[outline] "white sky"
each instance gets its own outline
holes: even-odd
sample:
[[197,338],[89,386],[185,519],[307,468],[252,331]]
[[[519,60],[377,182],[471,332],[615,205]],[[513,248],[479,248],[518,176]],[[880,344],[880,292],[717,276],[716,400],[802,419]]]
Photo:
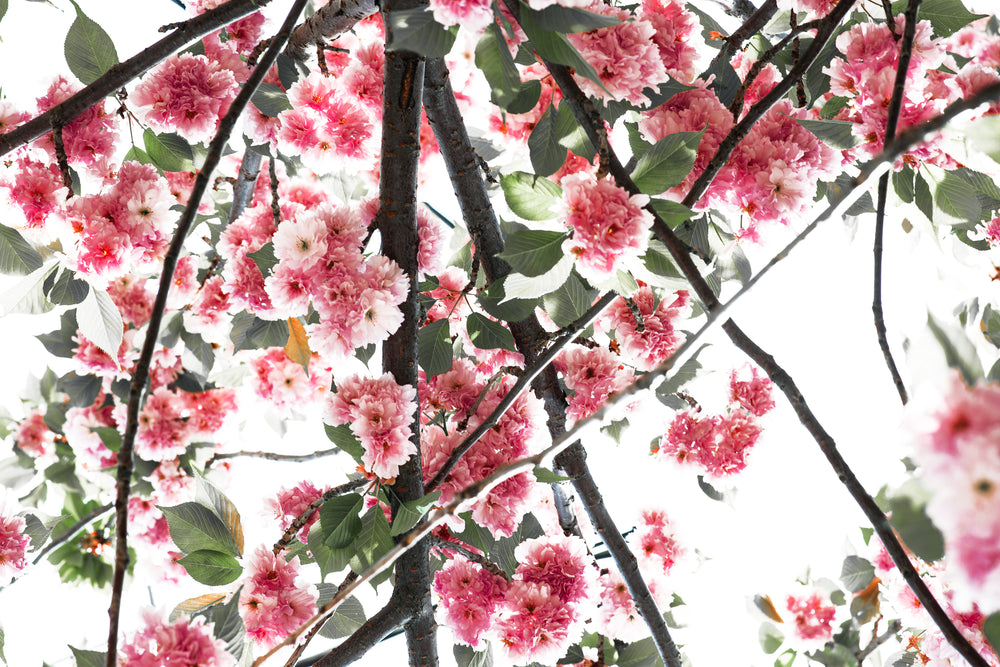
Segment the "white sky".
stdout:
[[[753,594],[766,593],[777,599],[811,566],[813,577],[838,578],[843,558],[861,545],[858,527],[865,519],[781,398],[746,471],[735,480],[736,496],[733,506],[709,500],[697,487],[694,472],[654,463],[640,454],[650,437],[628,436],[621,448],[609,442],[588,442],[591,468],[620,527],[629,528],[638,508],[650,505],[664,506],[677,525],[682,540],[707,560],[678,574],[671,583],[688,604],[678,614],[688,625],[673,635],[696,666],[773,664],[774,657],[764,657],[757,644],[758,619],[748,611]],[[826,224],[733,311],[733,318],[794,377],[808,401],[871,493],[902,478],[899,404],[876,343],[871,320],[871,220],[861,220],[852,243],[852,228],[837,220]],[[922,336],[928,306],[946,318],[957,301],[978,294],[998,304],[1000,285],[989,281],[988,257],[971,256],[972,269],[953,262],[938,270],[940,253],[920,215],[896,208],[886,225],[885,300],[890,337],[905,379],[935,375],[940,366],[931,347],[913,363],[900,355],[901,332]],[[0,623],[6,631],[6,652],[10,665],[70,664],[65,643],[101,651],[106,638],[107,595],[59,586],[53,567],[41,566],[0,594]],[[62,62],[61,41],[74,17],[68,2],[56,1],[63,12],[43,3],[14,2],[0,25],[0,61],[5,64],[1,82],[5,96],[18,101],[41,94]],[[310,464],[305,473],[293,465],[242,461],[234,465],[236,484],[230,493],[244,517],[248,552],[258,543],[273,543],[274,531],[260,516],[264,485],[294,484],[304,474],[316,481],[339,483],[342,474],[326,463]],[[26,377],[43,373],[48,354],[32,336],[56,328],[56,316],[34,317],[15,315],[0,319],[5,381],[0,386],[0,401],[17,417]],[[123,60],[157,38],[155,27],[186,16],[168,0],[81,2],[86,12],[111,33]],[[703,380],[704,397],[723,392],[728,368],[744,361],[718,333],[702,359],[720,372]],[[406,646],[398,639],[365,658],[361,664],[403,664]],[[134,585],[128,592],[124,629],[134,630],[135,610],[149,601],[146,591]],[[279,447],[284,451],[308,451],[316,441],[294,429]],[[156,602],[167,609],[202,588],[157,592]],[[773,252],[750,251],[755,269]],[[909,235],[900,227],[905,212],[916,227]],[[449,644],[442,643],[442,654],[450,656]]]

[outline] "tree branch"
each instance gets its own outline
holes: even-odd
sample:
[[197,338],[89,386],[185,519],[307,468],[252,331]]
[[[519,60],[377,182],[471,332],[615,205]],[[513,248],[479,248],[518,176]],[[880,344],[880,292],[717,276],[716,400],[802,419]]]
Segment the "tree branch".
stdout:
[[712,61],[708,69],[699,76],[704,80],[712,70],[721,62],[728,62],[744,43],[763,28],[777,11],[777,0],[766,0],[744,23],[743,25],[724,40],[719,52]]
[[231,224],[242,215],[243,211],[250,205],[254,194],[256,182],[258,178],[262,158],[261,154],[248,148],[245,152],[235,181],[233,185],[233,200],[227,222]]
[[296,462],[300,462],[312,460],[335,454],[343,450],[338,447],[334,447],[329,449],[316,451],[303,454],[281,454],[272,452],[258,451],[243,451],[223,453],[216,454],[206,461],[205,466],[206,471],[215,461],[226,459],[239,458],[243,457],[250,458],[260,458],[275,461]]
[[[905,405],[908,400],[907,391],[899,372],[888,343],[882,303],[882,274],[884,223],[889,179],[889,174],[885,173],[879,180],[878,188],[873,253],[874,257],[873,280],[873,299],[872,308],[877,339],[888,369],[901,401]],[[917,19],[917,13],[921,0],[909,0],[905,15],[905,25],[900,48],[900,53],[892,95],[889,106],[884,143],[890,142],[895,136],[902,104],[908,67],[911,57]],[[891,10],[886,16],[891,30],[893,30]]]
[[317,45],[341,35],[358,22],[374,14],[378,9],[375,0],[332,0],[295,29],[284,52],[287,56],[303,61],[307,60]]
[[658,652],[668,667],[680,667],[682,663],[679,651],[672,639],[662,615],[639,571],[637,562],[607,509],[597,485],[586,463],[586,453],[582,446],[575,445],[556,457],[556,462],[571,477],[585,507],[592,524],[603,540],[625,582],[637,609],[649,627]]
[[64,126],[79,115],[191,42],[255,11],[268,4],[271,0],[230,0],[224,4],[184,22],[176,24],[176,29],[170,34],[133,57],[112,67],[93,83],[61,103],[11,131],[0,135],[0,156],[49,132],[56,126]]
[[106,504],[96,508],[82,517],[76,522],[56,537],[51,539],[39,552],[32,562],[33,565],[38,564],[47,553],[73,536],[82,528],[89,523],[114,508],[113,503],[106,503]]
[[298,532],[303,528],[310,518],[325,502],[334,497],[343,495],[361,487],[368,483],[368,479],[360,478],[332,488],[323,493],[321,497],[312,502],[307,508],[298,515],[273,548],[273,553],[276,555],[287,548]]
[[127,415],[122,442],[118,455],[116,486],[116,550],[111,603],[109,607],[109,630],[106,667],[114,667],[117,663],[117,639],[121,599],[125,573],[128,564],[127,537],[128,500],[133,464],[133,449],[138,427],[138,416],[143,393],[148,380],[151,361],[157,342],[175,269],[185,240],[213,172],[220,160],[229,137],[239,117],[276,58],[293,27],[307,0],[296,0],[269,49],[255,68],[221,120],[217,134],[211,143],[204,162],[195,180],[188,203],[178,223],[163,262],[163,267],[144,342],[133,376],[127,408]]
[[[389,602],[339,645],[317,661],[308,664],[318,667],[341,667],[352,663],[358,660],[380,641],[406,621],[408,616],[406,608],[399,601],[394,590]],[[322,627],[318,623],[316,627]]]
[[860,666],[864,660],[880,646],[897,634],[902,628],[902,624],[900,620],[896,619],[890,622],[885,632],[877,636],[873,636],[868,645],[854,654]]

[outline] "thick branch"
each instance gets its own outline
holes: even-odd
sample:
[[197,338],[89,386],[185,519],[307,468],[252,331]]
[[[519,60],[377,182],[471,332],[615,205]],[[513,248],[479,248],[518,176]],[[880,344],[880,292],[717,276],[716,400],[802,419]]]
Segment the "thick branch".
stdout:
[[191,42],[257,10],[267,4],[271,0],[232,0],[183,23],[176,24],[176,29],[167,36],[128,60],[112,67],[92,84],[44,113],[11,131],[0,136],[0,156],[49,132],[57,125],[64,126],[79,115]]
[[586,453],[582,446],[575,445],[556,457],[556,462],[571,477],[585,507],[592,524],[604,541],[632,597],[637,609],[649,627],[658,651],[667,667],[678,667],[682,664],[679,652],[671,637],[665,622],[639,571],[637,562],[607,509],[597,485],[586,463]]
[[317,661],[300,663],[300,665],[315,665],[315,667],[341,667],[352,663],[358,660],[380,641],[399,627],[407,618],[407,613],[394,591],[390,601],[378,612],[371,617],[357,630],[336,647]]
[[728,62],[736,52],[742,48],[743,43],[759,32],[777,11],[777,0],[766,0],[744,23],[743,25],[724,40],[719,52],[713,59],[709,69],[699,77],[706,80],[709,72],[713,70],[719,62]]
[[[386,50],[383,95],[383,119],[379,209],[375,222],[382,236],[383,254],[396,262],[407,276],[409,283],[408,298],[402,306],[403,324],[384,342],[382,358],[384,369],[392,374],[398,384],[411,386],[416,392],[418,384],[417,340],[420,323],[417,277],[418,269],[417,254],[419,246],[416,197],[424,71],[423,58],[409,51]],[[431,601],[430,541],[424,540],[402,557],[396,567],[396,584],[393,595],[407,615],[404,625],[411,667],[437,666],[436,624]],[[411,422],[412,440],[418,453],[401,466],[390,496],[394,516],[402,502],[418,499],[424,495],[423,476],[420,449],[420,409],[415,407]],[[383,5],[386,26],[391,24],[387,17],[393,11],[421,6],[420,0],[388,0]],[[393,36],[390,29],[387,34],[386,47],[392,46]]]
[[127,539],[127,523],[128,501],[133,464],[133,449],[138,427],[138,416],[143,393],[148,380],[151,361],[157,342],[175,269],[187,234],[193,223],[201,200],[208,186],[211,175],[218,164],[230,135],[239,117],[276,58],[293,27],[307,0],[296,0],[272,44],[253,71],[221,120],[218,131],[210,146],[203,165],[197,176],[187,205],[178,223],[165,257],[157,294],[153,306],[143,346],[132,379],[122,443],[119,451],[116,485],[116,551],[111,602],[109,608],[109,632],[106,667],[114,667],[117,663],[117,639],[121,597],[128,562]]
[[[874,242],[873,247],[874,262],[873,277],[873,301],[872,308],[877,339],[891,377],[902,402],[905,406],[908,400],[907,392],[888,344],[882,304],[882,271],[885,210],[888,192],[889,174],[887,173],[880,178],[878,186]],[[905,15],[904,35],[900,44],[900,53],[892,96],[889,106],[885,136],[885,143],[891,142],[895,135],[902,104],[908,67],[911,58],[917,18],[917,13],[921,0],[909,0]],[[893,22],[890,11],[887,16],[891,30]]]
[[256,182],[260,173],[261,154],[248,148],[244,153],[240,168],[233,186],[233,200],[228,218],[228,223],[234,222],[250,204],[254,194]]
[[375,0],[331,0],[308,19],[294,29],[284,54],[301,61],[307,60],[311,54],[315,52],[315,46],[344,33],[360,21],[374,14],[378,9]]

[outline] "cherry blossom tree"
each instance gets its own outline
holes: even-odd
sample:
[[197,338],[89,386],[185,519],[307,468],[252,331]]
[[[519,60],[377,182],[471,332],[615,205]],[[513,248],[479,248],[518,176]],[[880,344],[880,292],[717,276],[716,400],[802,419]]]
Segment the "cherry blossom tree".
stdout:
[[[869,523],[840,571],[788,576],[788,589],[753,598],[761,648],[776,665],[1000,665],[1000,324],[989,274],[956,298],[953,321],[930,317],[920,332],[886,325],[881,296],[884,223],[897,218],[936,240],[941,256],[990,267],[1000,242],[1000,38],[997,19],[957,0],[740,0],[707,10],[706,3],[482,0],[289,0],[261,12],[267,0],[188,0],[187,19],[162,27],[163,39],[122,62],[108,33],[71,0],[75,19],[63,42],[67,66],[35,100],[0,97],[0,272],[21,277],[1,301],[5,314],[57,314],[59,328],[38,337],[53,360],[21,413],[5,417],[4,493],[0,507],[0,585],[29,587],[48,561],[63,582],[107,591],[109,623],[105,650],[66,648],[78,665],[339,665],[355,662],[393,633],[405,634],[409,665],[437,665],[446,644],[458,665],[682,665],[691,642],[717,641],[718,628],[685,635],[676,573],[704,557],[679,526],[686,511],[640,492],[632,519],[612,518],[587,454],[611,439],[640,466],[663,466],[695,480],[710,502],[729,500],[779,414],[795,415]],[[788,372],[727,315],[730,309],[819,225],[833,218],[874,227],[873,331],[900,402],[906,405],[904,484],[865,487]],[[254,479],[272,536],[255,544],[243,534],[250,508],[229,499],[242,463],[253,457],[297,472],[290,487]],[[279,426],[302,421],[329,440],[304,453],[242,448],[247,422],[263,413]],[[203,593],[130,618],[122,612],[124,591],[151,579],[166,586],[197,585]],[[921,381],[919,354],[893,342],[926,332],[943,372]],[[716,328],[745,359],[716,369],[700,353]],[[359,602],[364,586],[383,592],[380,609]],[[9,3],[0,0],[0,36]]]

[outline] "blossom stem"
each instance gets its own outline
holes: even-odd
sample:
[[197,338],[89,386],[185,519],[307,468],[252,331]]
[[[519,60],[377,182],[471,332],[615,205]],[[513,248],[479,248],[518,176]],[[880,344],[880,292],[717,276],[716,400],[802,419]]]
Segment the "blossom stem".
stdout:
[[0,156],[47,133],[57,126],[65,126],[78,116],[186,45],[226,25],[258,10],[271,0],[230,0],[221,5],[182,23],[178,23],[171,33],[135,56],[112,67],[93,83],[72,96],[31,120],[0,136]]
[[296,0],[271,46],[254,69],[219,123],[217,134],[211,143],[203,165],[196,178],[186,207],[178,223],[169,247],[165,255],[157,293],[147,327],[147,332],[132,380],[127,408],[127,415],[121,446],[119,450],[116,483],[116,549],[111,602],[109,608],[109,629],[106,667],[114,667],[117,663],[117,637],[124,578],[129,558],[127,546],[127,525],[128,503],[133,463],[133,450],[138,428],[138,416],[161,326],[174,273],[186,236],[192,225],[214,169],[219,164],[225,147],[238,119],[275,60],[308,0]]
[[[908,401],[908,395],[888,343],[882,303],[882,275],[884,227],[889,178],[889,173],[882,175],[878,183],[876,213],[873,249],[874,261],[873,274],[873,299],[872,308],[877,339],[886,364],[901,401],[905,405]],[[900,43],[900,52],[892,96],[889,104],[885,135],[885,143],[889,142],[895,137],[899,116],[901,111],[907,73],[912,54],[912,49],[916,31],[917,13],[921,0],[909,0],[905,15],[904,33]],[[887,14],[890,29],[894,29],[891,12]]]

